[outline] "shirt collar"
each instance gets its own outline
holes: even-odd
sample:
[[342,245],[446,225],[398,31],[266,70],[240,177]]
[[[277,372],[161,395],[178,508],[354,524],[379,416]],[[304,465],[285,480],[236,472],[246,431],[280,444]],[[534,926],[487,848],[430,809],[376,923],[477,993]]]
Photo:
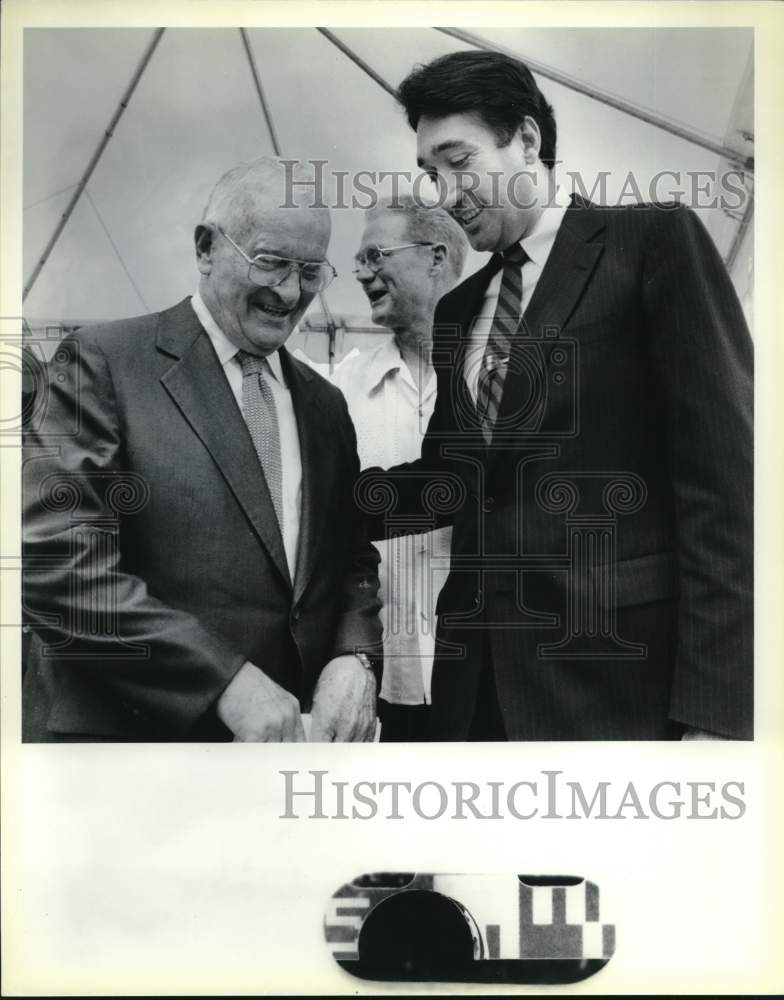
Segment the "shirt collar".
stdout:
[[[385,379],[394,372],[399,372],[399,376],[414,392],[418,391],[410,372],[403,360],[393,335],[368,356],[366,385],[368,397],[378,390]],[[432,377],[426,386],[422,387],[421,393],[423,400],[427,398],[436,381]]]
[[[221,366],[225,367],[238,354],[238,349],[219,327],[197,290],[192,296],[191,304],[197,317],[211,341]],[[280,384],[286,386],[278,350],[266,356],[266,360],[273,375]]]
[[532,232],[519,242],[527,254],[530,260],[542,268],[546,262],[555,240],[556,236],[564,215],[570,204],[569,196],[562,188],[558,186],[550,203],[545,206]]
[[369,395],[376,391],[388,375],[398,370],[402,372],[404,365],[393,336],[389,337],[367,357],[367,391]]

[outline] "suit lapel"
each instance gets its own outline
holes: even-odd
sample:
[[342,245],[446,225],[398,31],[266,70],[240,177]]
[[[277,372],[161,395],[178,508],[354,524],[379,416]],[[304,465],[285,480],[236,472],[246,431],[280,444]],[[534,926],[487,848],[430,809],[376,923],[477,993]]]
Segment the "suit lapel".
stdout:
[[161,382],[195,433],[202,441],[285,581],[291,585],[281,532],[266,482],[248,430],[208,336],[201,326],[189,302],[185,301],[162,315],[158,332],[158,349],[176,359],[161,377]]
[[601,242],[589,241],[605,227],[600,215],[589,205],[574,201],[565,214],[546,264],[524,314],[525,325],[530,335],[546,340],[545,331],[560,333],[577,304],[604,248]]
[[[451,311],[460,316],[462,325],[462,333],[464,340],[468,337],[473,321],[480,313],[488,286],[498,269],[491,257],[485,265],[465,280],[453,293],[453,303]],[[472,318],[466,326],[465,322],[466,315]]]
[[335,443],[329,436],[331,423],[321,404],[321,389],[311,370],[291,357],[284,347],[280,352],[285,377],[290,390],[297,419],[302,469],[302,488],[299,537],[294,587],[294,601],[300,600],[313,574],[320,541],[328,527],[325,520],[328,505],[326,501],[332,490],[331,478],[335,467]]

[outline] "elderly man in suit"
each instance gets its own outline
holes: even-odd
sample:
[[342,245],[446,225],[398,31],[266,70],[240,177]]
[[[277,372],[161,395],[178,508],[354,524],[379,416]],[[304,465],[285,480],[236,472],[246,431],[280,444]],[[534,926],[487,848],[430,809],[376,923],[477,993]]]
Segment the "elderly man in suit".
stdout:
[[438,600],[440,650],[433,675],[433,730],[437,739],[675,739],[684,737],[753,737],[752,518],[752,348],[741,309],[719,254],[695,215],[679,204],[607,208],[564,194],[554,178],[556,127],[552,111],[525,64],[501,54],[459,51],[412,71],[398,92],[417,139],[418,163],[438,182],[442,203],[460,223],[474,249],[493,253],[487,264],[442,299],[435,314],[433,355],[438,379],[437,399],[418,463],[396,470],[396,523],[421,504],[415,474],[426,469],[453,497],[438,516],[453,527],[451,572]]
[[286,741],[304,739],[301,711],[312,710],[312,739],[365,740],[375,732],[376,676],[363,648],[376,648],[380,636],[377,557],[352,509],[352,488],[358,469],[355,434],[341,393],[288,354],[283,345],[316,294],[335,276],[326,256],[330,234],[329,213],[283,185],[292,177],[278,160],[265,158],[229,171],[214,188],[194,238],[199,279],[197,294],[160,313],[86,329],[61,345],[52,363],[45,420],[26,435],[23,594],[36,633],[23,683],[23,737],[33,741],[67,740],[183,741],[194,740]]

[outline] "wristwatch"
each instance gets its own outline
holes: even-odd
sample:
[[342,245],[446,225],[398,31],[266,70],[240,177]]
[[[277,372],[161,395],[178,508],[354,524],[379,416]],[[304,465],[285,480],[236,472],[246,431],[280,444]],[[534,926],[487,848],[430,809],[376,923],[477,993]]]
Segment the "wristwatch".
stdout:
[[373,666],[371,661],[369,657],[363,652],[356,652],[352,655],[361,663],[364,668],[368,670],[373,671]]

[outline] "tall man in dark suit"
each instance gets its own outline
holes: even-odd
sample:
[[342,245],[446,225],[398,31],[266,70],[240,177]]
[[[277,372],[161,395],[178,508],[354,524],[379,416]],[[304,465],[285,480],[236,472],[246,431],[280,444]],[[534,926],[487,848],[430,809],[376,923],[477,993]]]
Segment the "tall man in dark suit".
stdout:
[[300,710],[312,710],[312,739],[365,740],[375,733],[376,678],[363,649],[379,644],[377,557],[352,509],[352,487],[358,468],[354,431],[341,393],[289,355],[283,345],[312,300],[335,274],[326,257],[330,233],[329,212],[284,189],[286,174],[278,160],[264,159],[233,169],[217,183],[195,235],[199,285],[196,295],[161,313],[87,329],[62,344],[52,363],[45,420],[26,440],[24,534],[26,612],[36,632],[23,686],[23,732],[25,740],[303,740]]
[[693,213],[678,204],[607,208],[564,195],[554,181],[556,127],[552,111],[525,65],[504,55],[460,51],[413,71],[400,87],[399,98],[417,135],[418,163],[438,181],[442,199],[476,249],[494,253],[486,265],[441,300],[435,315],[433,356],[439,391],[419,461],[381,477],[398,490],[386,505],[371,491],[372,473],[359,490],[396,530],[421,507],[423,473],[429,485],[428,503],[434,522],[453,524],[451,572],[438,600],[439,645],[432,686],[433,723],[437,739],[661,739],[699,736],[752,737],[752,350],[742,312],[716,248]]

